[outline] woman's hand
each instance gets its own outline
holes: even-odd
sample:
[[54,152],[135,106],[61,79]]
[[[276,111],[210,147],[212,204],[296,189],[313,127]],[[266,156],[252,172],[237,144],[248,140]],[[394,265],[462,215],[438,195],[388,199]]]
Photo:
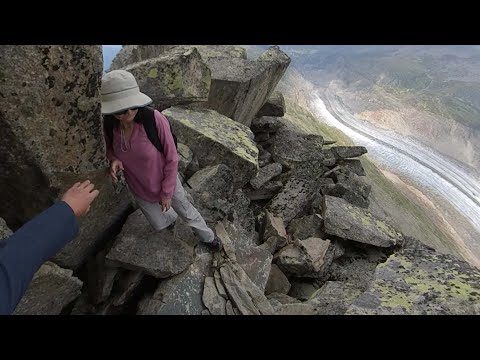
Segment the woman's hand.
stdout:
[[168,211],[170,209],[171,205],[171,199],[162,199],[161,202],[162,207],[163,211],[164,212]]
[[110,175],[112,179],[115,183],[119,180],[118,179],[116,175],[118,170],[124,170],[122,162],[119,160],[115,160],[111,163],[110,170]]

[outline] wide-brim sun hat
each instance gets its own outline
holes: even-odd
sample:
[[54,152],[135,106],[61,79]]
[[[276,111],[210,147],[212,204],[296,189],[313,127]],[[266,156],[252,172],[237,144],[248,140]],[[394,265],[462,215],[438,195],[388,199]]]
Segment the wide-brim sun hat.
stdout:
[[101,96],[101,111],[103,115],[109,115],[127,109],[146,106],[152,103],[152,99],[140,91],[136,80],[130,72],[123,70],[114,70],[103,75],[100,94]]

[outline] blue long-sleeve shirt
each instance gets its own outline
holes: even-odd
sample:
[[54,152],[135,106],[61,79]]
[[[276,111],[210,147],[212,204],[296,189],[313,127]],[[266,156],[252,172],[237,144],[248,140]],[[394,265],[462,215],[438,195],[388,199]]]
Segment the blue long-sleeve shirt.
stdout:
[[0,243],[0,315],[12,314],[26,291],[34,275],[43,263],[48,260],[78,235],[79,225],[74,213],[70,206],[65,201],[59,201],[41,213],[25,224],[9,237]]

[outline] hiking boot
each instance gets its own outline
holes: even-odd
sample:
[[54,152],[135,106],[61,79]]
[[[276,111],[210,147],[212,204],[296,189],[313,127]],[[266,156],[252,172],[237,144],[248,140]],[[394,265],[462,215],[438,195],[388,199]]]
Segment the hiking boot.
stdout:
[[215,235],[213,241],[209,243],[204,243],[204,244],[210,251],[217,252],[221,250],[222,250],[223,246],[221,240]]

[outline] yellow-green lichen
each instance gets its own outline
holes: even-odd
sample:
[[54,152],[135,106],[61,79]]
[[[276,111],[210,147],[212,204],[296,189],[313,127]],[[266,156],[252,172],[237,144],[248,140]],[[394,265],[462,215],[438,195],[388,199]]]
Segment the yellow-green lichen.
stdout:
[[474,288],[468,284],[463,282],[456,279],[451,279],[453,280],[448,280],[448,284],[450,285],[450,289],[449,293],[453,296],[460,298],[464,300],[467,300],[473,297],[474,297],[478,300],[480,300],[480,292],[479,290]]
[[366,215],[363,215],[361,220],[363,225],[370,225],[371,223],[370,221],[370,217]]
[[[255,144],[248,135],[249,129],[245,127],[243,129],[240,124],[228,118],[210,111],[202,111],[200,115],[194,114],[188,117],[184,115],[178,120],[184,125],[197,131],[204,136],[216,142],[221,144],[240,157],[250,162],[258,168],[258,149]],[[167,115],[171,114],[168,109],[164,113]],[[190,115],[190,111],[186,111],[186,115]],[[194,117],[197,115],[198,119]]]
[[381,220],[377,219],[375,222],[376,226],[385,233],[389,235],[390,237],[395,238],[398,236],[398,233],[393,229]]
[[162,81],[165,86],[165,87],[170,93],[174,93],[179,90],[183,89],[184,85],[182,69],[178,66],[174,66],[174,67],[165,72],[163,75]]
[[405,294],[401,292],[395,291],[397,290],[391,288],[383,282],[381,283],[376,283],[374,287],[380,294],[381,306],[386,307],[393,309],[398,308],[402,308],[407,311],[410,311],[412,307],[412,299]]
[[158,76],[158,68],[151,68],[148,73],[147,77],[152,78],[157,78]]

